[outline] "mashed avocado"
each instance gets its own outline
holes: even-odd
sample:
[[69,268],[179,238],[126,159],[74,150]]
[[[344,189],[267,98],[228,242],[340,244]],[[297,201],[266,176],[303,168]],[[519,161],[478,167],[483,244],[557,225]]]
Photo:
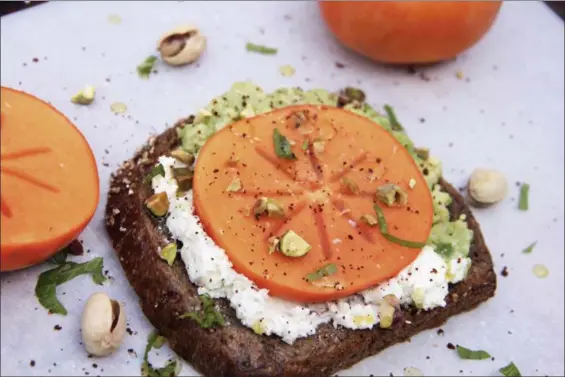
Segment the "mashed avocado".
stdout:
[[[322,89],[314,89],[307,91],[297,88],[280,88],[269,94],[265,93],[261,88],[249,82],[239,82],[234,84],[230,90],[221,96],[215,98],[204,108],[197,113],[192,124],[186,124],[178,132],[181,139],[183,149],[195,155],[209,137],[226,125],[240,119],[267,112],[273,109],[298,104],[308,104],[338,106],[339,96]],[[405,131],[392,130],[389,118],[385,115],[379,113],[366,103],[353,102],[343,106],[347,110],[369,118],[392,134],[409,151],[421,170],[432,193],[434,210],[433,225],[428,243],[447,261],[457,258],[468,256],[473,233],[462,218],[451,222],[448,207],[452,200],[448,193],[442,191],[438,182],[442,173],[441,162],[432,156],[425,160],[416,155],[413,143]]]

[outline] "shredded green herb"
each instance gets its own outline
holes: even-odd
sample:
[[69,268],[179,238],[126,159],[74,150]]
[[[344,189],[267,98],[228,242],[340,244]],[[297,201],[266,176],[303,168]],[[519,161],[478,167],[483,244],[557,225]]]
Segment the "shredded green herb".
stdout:
[[246,50],[251,52],[255,52],[267,55],[272,55],[277,53],[278,49],[265,46],[252,43],[248,42],[246,45]]
[[323,278],[324,277],[330,276],[336,273],[338,269],[336,265],[332,263],[330,263],[325,265],[319,269],[313,272],[306,275],[305,277],[306,281],[310,282],[318,280]]
[[164,367],[158,368],[154,368],[149,361],[148,358],[149,353],[153,348],[158,349],[162,347],[166,340],[165,338],[161,336],[156,332],[152,332],[148,338],[148,342],[145,349],[144,354],[141,370],[141,375],[148,377],[177,376],[180,372],[182,365],[178,360],[170,360],[166,363]]
[[50,270],[45,271],[40,274],[35,289],[35,293],[41,305],[47,309],[52,313],[57,314],[66,315],[67,311],[63,305],[58,301],[56,294],[56,287],[80,275],[87,274],[91,274],[94,283],[101,284],[107,279],[102,275],[103,264],[103,260],[100,256],[84,263],[66,262]]
[[189,318],[197,322],[201,327],[206,329],[215,327],[217,325],[222,326],[225,322],[223,317],[220,312],[215,309],[214,302],[210,296],[206,294],[199,296],[201,303],[201,310],[192,312],[185,313],[179,316],[180,319]]
[[392,242],[405,247],[414,248],[422,248],[427,244],[420,242],[410,241],[401,239],[388,233],[388,228],[384,214],[382,209],[375,203],[374,207],[377,217],[379,228],[384,238]]
[[520,188],[519,205],[519,209],[523,211],[527,211],[529,206],[529,193],[530,185],[526,183],[523,183]]
[[498,369],[500,373],[507,377],[521,377],[521,373],[513,362],[511,362],[506,366],[502,368]]
[[476,351],[468,349],[464,347],[457,345],[456,348],[458,354],[461,359],[470,360],[482,360],[491,358],[491,356],[488,352],[481,350],[476,350]]
[[528,254],[532,253],[533,250],[537,243],[537,241],[534,242],[529,245],[529,246],[522,250],[522,251],[524,254]]
[[152,56],[147,57],[142,63],[137,66],[137,71],[138,75],[142,78],[148,78],[152,71],[155,63],[157,61],[157,57],[152,55]]
[[403,131],[404,129],[403,127],[398,121],[393,108],[389,105],[384,105],[384,108],[387,114],[392,130],[397,131]]
[[150,183],[152,179],[156,176],[160,175],[164,177],[165,176],[165,172],[164,168],[162,164],[156,164],[158,165],[154,166],[144,179],[144,183]]
[[305,151],[307,150],[309,146],[309,142],[308,139],[305,139],[303,143],[302,144],[301,149]]
[[291,146],[287,138],[281,134],[276,127],[273,132],[273,140],[275,149],[275,153],[278,157],[292,160],[296,159],[296,155],[292,151]]

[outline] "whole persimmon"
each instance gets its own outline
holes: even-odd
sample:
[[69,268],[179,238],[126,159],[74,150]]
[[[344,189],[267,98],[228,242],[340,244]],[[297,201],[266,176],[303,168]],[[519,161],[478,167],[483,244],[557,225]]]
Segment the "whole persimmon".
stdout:
[[374,60],[385,63],[402,64],[426,64],[451,59],[477,43],[491,27],[498,13],[502,3],[498,1],[494,2],[388,2],[320,1],[319,4],[323,18],[330,30],[341,43],[353,50]]

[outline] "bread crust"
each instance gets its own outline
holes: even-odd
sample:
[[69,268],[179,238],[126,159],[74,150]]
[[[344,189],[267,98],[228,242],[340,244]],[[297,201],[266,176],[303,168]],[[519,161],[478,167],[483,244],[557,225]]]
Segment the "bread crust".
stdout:
[[352,330],[327,324],[320,326],[315,335],[299,339],[291,346],[275,336],[260,336],[241,324],[227,301],[222,299],[216,301],[226,321],[226,326],[213,329],[202,329],[195,321],[178,319],[179,314],[197,309],[200,304],[196,286],[190,282],[181,258],[177,258],[172,268],[162,261],[155,250],[164,245],[164,235],[168,233],[164,223],[150,216],[143,205],[144,200],[152,194],[150,185],[143,184],[143,180],[159,156],[167,153],[179,143],[175,128],[181,126],[182,121],[151,140],[112,175],[105,216],[106,228],[127,277],[139,298],[143,312],[158,331],[167,338],[172,349],[206,376],[327,376],[351,366],[365,358],[371,356],[392,345],[404,341],[424,330],[440,326],[454,315],[471,310],[494,295],[496,288],[496,278],[490,253],[484,241],[479,225],[459,192],[444,180],[440,180],[441,187],[453,197],[449,210],[453,220],[462,214],[466,215],[469,228],[474,232],[470,253],[472,264],[465,280],[450,287],[446,306],[424,311],[415,309],[403,312],[402,320],[396,320],[391,329]]

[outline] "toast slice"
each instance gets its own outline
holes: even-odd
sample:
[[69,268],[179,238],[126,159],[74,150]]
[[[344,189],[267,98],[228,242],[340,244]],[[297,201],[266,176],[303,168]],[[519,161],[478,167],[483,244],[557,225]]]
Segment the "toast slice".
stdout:
[[411,337],[424,330],[440,326],[451,316],[470,310],[494,295],[496,288],[496,278],[490,253],[486,246],[478,224],[458,191],[442,179],[439,184],[454,198],[449,210],[453,220],[462,214],[466,215],[469,228],[475,233],[470,252],[472,264],[465,280],[450,287],[445,306],[426,311],[414,309],[403,311],[403,320],[395,321],[391,329],[351,330],[327,324],[320,326],[316,334],[296,341],[291,346],[279,338],[259,335],[241,324],[227,301],[223,299],[217,300],[217,306],[226,320],[225,326],[212,329],[203,329],[193,320],[177,319],[180,314],[197,309],[200,305],[197,289],[190,281],[181,258],[177,258],[172,267],[162,261],[156,250],[165,245],[167,230],[163,222],[149,216],[144,206],[144,200],[152,194],[151,186],[142,182],[159,157],[179,145],[176,128],[183,124],[183,120],[160,135],[151,139],[131,160],[125,162],[112,177],[106,211],[106,227],[127,277],[140,299],[143,312],[160,333],[167,338],[173,350],[206,376],[320,376],[329,375],[346,368],[396,343],[407,341]]

